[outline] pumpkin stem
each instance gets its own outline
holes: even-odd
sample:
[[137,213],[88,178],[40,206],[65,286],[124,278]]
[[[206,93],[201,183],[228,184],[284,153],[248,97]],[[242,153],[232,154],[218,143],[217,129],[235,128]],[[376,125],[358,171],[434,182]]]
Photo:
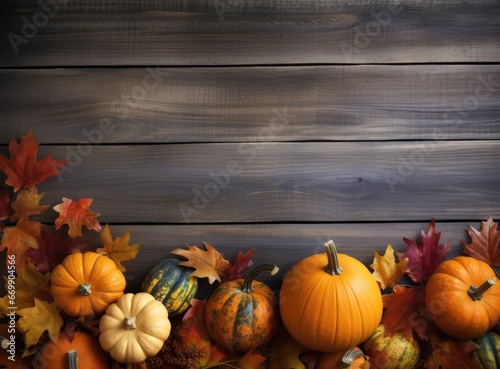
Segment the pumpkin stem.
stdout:
[[136,317],[134,316],[130,316],[132,317],[125,317],[125,329],[129,330],[137,328],[136,327]]
[[339,367],[343,368],[347,368],[351,367],[355,359],[362,357],[364,357],[364,355],[362,351],[358,349],[350,349],[346,351],[346,352],[343,356],[339,361]]
[[0,346],[3,350],[4,348],[6,351],[9,346],[9,339],[5,338],[7,337],[1,336],[0,337]]
[[340,275],[343,269],[342,268],[339,264],[337,251],[334,243],[332,239],[324,244],[326,248],[327,257],[328,259],[328,263],[325,269],[326,272],[332,275]]
[[69,369],[78,369],[78,354],[77,350],[73,350],[75,349],[68,351],[68,357]]
[[263,272],[268,272],[272,275],[274,275],[279,271],[279,267],[275,265],[269,264],[263,264],[253,269],[248,275],[243,282],[242,291],[246,293],[251,293],[253,292],[252,283],[255,277],[259,274]]
[[482,284],[478,287],[473,285],[471,285],[469,290],[467,292],[469,296],[470,297],[475,301],[481,300],[483,296],[484,293],[491,287],[495,284],[495,280],[492,278],[490,278],[487,280]]
[[85,296],[87,296],[91,294],[91,287],[89,283],[83,283],[78,286],[77,291],[80,295]]

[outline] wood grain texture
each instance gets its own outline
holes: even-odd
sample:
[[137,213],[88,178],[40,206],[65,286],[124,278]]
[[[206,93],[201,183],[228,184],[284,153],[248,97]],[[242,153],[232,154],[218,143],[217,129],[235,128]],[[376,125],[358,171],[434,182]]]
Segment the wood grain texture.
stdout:
[[248,3],[238,0],[176,2],[170,6],[161,1],[145,5],[135,2],[123,6],[115,2],[87,1],[78,5],[68,1],[66,6],[41,7],[37,1],[3,3],[0,34],[8,36],[0,38],[0,67],[148,65],[255,65],[338,63],[457,63],[496,62],[500,61],[499,23],[500,5],[494,0],[437,2],[402,1],[334,2],[279,1],[266,4],[261,1]]
[[398,140],[500,139],[500,67],[496,65],[467,65],[375,66],[361,66],[176,68],[0,70],[0,121],[7,123],[0,126],[0,143],[5,144],[13,137],[19,137],[33,127],[38,141],[44,144],[62,143],[138,143],[315,141]]
[[[126,267],[127,291],[138,291],[142,280],[148,271],[161,259],[175,256],[170,252],[177,248],[186,248],[186,244],[194,244],[203,249],[203,242],[212,243],[229,261],[234,262],[239,251],[245,252],[254,246],[255,252],[253,260],[255,265],[266,263],[276,263],[280,268],[279,274],[274,277],[263,274],[260,278],[274,288],[279,288],[283,278],[292,265],[301,259],[312,254],[324,252],[323,244],[333,238],[340,253],[345,253],[358,259],[367,265],[373,262],[374,252],[383,253],[387,245],[391,244],[396,251],[403,252],[406,248],[403,236],[416,241],[421,230],[427,232],[430,219],[424,222],[406,223],[363,224],[303,224],[299,226],[295,224],[199,225],[110,225],[110,231],[113,238],[123,235],[126,231],[130,231],[131,243],[138,243],[143,246],[136,259],[122,264]],[[436,231],[441,233],[440,243],[452,241],[452,250],[449,257],[455,256],[461,253],[460,241],[470,242],[466,229],[469,224],[479,230],[480,222],[441,222],[436,218]],[[86,231],[83,237],[90,241],[88,247],[101,247],[98,233]],[[5,274],[5,263],[0,263],[0,274]],[[209,290],[206,282],[203,293]]]
[[[94,197],[93,210],[102,213],[102,223],[183,223],[282,222],[417,221],[434,217],[445,220],[485,219],[491,215],[495,218],[500,217],[500,173],[493,168],[500,159],[500,141],[441,141],[403,142],[350,142],[213,144],[45,146],[40,150],[40,158],[49,153],[68,160],[59,178],[53,178],[40,188],[46,193],[44,201],[53,205],[61,202],[61,196],[73,198]],[[55,219],[56,213],[52,212],[43,221],[51,222]]]

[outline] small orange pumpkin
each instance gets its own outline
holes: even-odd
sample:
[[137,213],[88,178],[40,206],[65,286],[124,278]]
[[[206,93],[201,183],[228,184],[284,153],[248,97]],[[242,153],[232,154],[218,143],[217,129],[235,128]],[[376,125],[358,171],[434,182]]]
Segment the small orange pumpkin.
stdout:
[[344,351],[359,344],[371,335],[380,323],[383,309],[381,292],[376,281],[365,265],[353,258],[344,254],[338,254],[333,241],[325,243],[327,253],[314,255],[304,258],[292,267],[282,283],[280,299],[280,307],[281,315],[284,325],[293,338],[303,345],[315,351],[328,352]]
[[500,283],[496,283],[497,279],[492,268],[484,262],[468,256],[459,256],[455,258],[444,261],[437,267],[426,283],[425,292],[425,302],[427,311],[434,320],[435,324],[443,331],[453,337],[464,340],[477,339],[495,326],[500,319]]
[[213,340],[222,346],[230,350],[245,352],[257,347],[269,341],[277,330],[279,320],[275,305],[275,293],[264,283],[253,280],[257,275],[266,271],[274,275],[278,272],[278,266],[266,264],[253,269],[246,278],[222,283],[211,295],[207,301],[205,317],[207,332]]
[[71,342],[66,333],[60,333],[56,344],[51,341],[44,345],[35,359],[35,368],[38,369],[94,369],[109,369],[111,365],[111,361],[109,356],[101,347],[97,338],[88,333],[76,331]]
[[123,274],[112,260],[107,257],[94,252],[78,253],[69,254],[59,265],[57,265],[53,270],[50,277],[51,283],[51,293],[58,308],[62,310],[68,315],[74,317],[83,317],[87,319],[104,313],[107,307],[121,297],[126,286],[125,278]]
[[368,359],[358,347],[355,347],[346,351],[342,351],[333,353],[323,353],[320,357],[316,364],[315,369],[369,369],[370,365]]

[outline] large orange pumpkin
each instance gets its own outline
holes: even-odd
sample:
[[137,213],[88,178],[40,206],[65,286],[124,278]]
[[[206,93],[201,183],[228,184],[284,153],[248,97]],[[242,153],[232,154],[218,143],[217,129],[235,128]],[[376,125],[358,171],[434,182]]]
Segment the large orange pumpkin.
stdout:
[[87,369],[109,369],[111,365],[111,361],[109,356],[101,347],[97,338],[88,333],[76,331],[71,342],[66,333],[60,333],[57,343],[50,341],[41,349],[35,360],[34,368],[39,369],[66,369],[70,368]]
[[383,309],[381,292],[377,283],[367,268],[359,261],[344,254],[338,254],[333,241],[329,241],[325,244],[327,252],[307,257],[295,264],[286,275],[281,288],[280,301],[280,310],[282,319],[286,328],[295,340],[313,350],[325,352],[335,352],[349,349],[359,344],[371,335],[380,323]]
[[435,269],[426,284],[425,291],[425,300],[426,308],[438,327],[446,333],[453,337],[466,340],[479,338],[496,325],[500,318],[500,283],[496,283],[497,279],[492,268],[484,262],[468,256],[460,256],[443,262]]
[[205,320],[207,331],[212,339],[222,346],[230,350],[245,352],[257,347],[269,341],[275,333],[278,326],[279,318],[275,306],[275,295],[272,289],[263,283],[253,280],[257,275],[265,271],[275,274],[278,270],[277,266],[265,264],[253,269],[246,278],[222,283],[211,295],[207,302]]
[[53,270],[50,277],[51,283],[51,293],[58,308],[62,309],[68,316],[89,318],[103,314],[108,306],[119,299],[123,294],[126,284],[125,278],[123,274],[112,260],[105,256],[92,252],[78,253],[69,254],[61,264],[57,265]]

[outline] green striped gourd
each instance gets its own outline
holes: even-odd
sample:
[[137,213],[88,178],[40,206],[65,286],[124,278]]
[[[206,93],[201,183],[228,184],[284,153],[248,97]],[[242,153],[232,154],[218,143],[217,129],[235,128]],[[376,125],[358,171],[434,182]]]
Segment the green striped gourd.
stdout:
[[171,316],[179,315],[183,313],[190,307],[190,303],[197,291],[198,285],[197,277],[191,276],[192,269],[179,265],[180,260],[173,258],[167,258],[157,263],[147,274],[142,283],[141,290],[150,294],[163,303]]
[[471,356],[482,365],[484,369],[496,369],[500,368],[500,336],[495,333],[490,331],[474,341],[480,346],[480,349],[471,352]]

